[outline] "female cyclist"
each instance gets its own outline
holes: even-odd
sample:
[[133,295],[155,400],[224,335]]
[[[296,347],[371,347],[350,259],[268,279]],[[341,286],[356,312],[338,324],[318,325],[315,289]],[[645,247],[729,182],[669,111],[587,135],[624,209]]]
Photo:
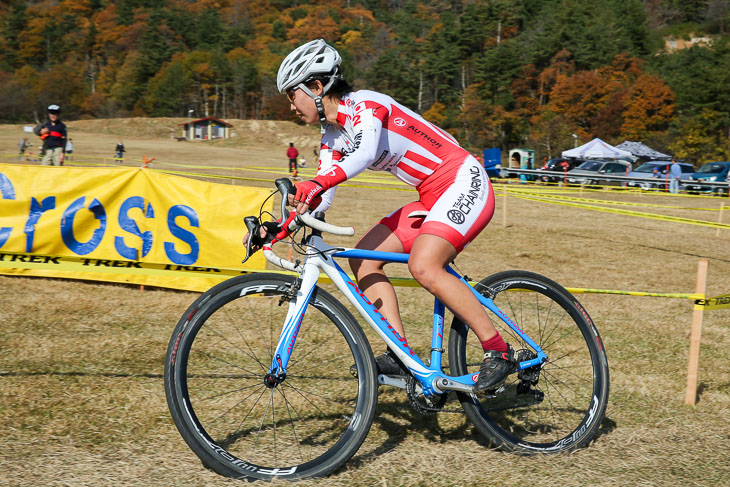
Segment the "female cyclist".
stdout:
[[[319,38],[298,47],[285,58],[278,71],[277,86],[280,92],[287,95],[292,109],[305,123],[322,125],[319,174],[312,180],[297,183],[293,204],[300,215],[311,207],[323,212],[330,204],[335,186],[367,169],[387,171],[418,190],[419,199],[385,217],[360,239],[356,248],[390,252],[410,252],[408,269],[419,284],[432,293],[475,332],[485,352],[475,391],[494,390],[515,368],[514,352],[498,333],[481,305],[470,290],[444,269],[489,223],[494,211],[494,194],[483,167],[447,133],[384,94],[364,90],[353,92],[338,70],[342,58],[335,49]],[[384,262],[352,259],[350,265],[361,289],[405,341],[405,336],[394,289],[384,272]],[[376,358],[379,374],[403,375],[408,373],[396,354],[390,350]]]

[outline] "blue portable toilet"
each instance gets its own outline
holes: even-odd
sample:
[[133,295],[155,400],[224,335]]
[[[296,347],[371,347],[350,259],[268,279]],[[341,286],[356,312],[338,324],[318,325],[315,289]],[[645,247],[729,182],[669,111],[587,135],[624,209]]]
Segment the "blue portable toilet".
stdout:
[[483,150],[484,167],[487,173],[488,177],[493,178],[497,178],[501,177],[501,148],[491,148]]

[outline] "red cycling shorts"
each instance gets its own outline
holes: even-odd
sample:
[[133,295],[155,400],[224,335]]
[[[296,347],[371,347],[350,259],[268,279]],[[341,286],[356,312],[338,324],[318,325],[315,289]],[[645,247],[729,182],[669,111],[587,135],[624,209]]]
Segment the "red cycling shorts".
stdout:
[[465,160],[458,162],[445,162],[427,179],[417,187],[420,199],[405,206],[385,217],[379,222],[391,229],[401,242],[405,252],[409,253],[416,237],[421,234],[437,235],[447,240],[460,252],[486,227],[494,214],[494,192],[484,169],[474,157],[468,156]]

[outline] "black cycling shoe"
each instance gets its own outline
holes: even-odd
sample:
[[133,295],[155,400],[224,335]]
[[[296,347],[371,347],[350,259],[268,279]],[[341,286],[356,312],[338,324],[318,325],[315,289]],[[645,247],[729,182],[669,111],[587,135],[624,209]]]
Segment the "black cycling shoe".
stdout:
[[[388,349],[386,352],[379,356],[375,357],[376,369],[376,374],[379,375],[381,374],[391,376],[406,376],[410,374],[407,368],[397,357],[395,353]],[[353,364],[350,368],[350,371],[353,376],[357,377],[357,372],[356,365]]]
[[509,374],[515,371],[517,367],[517,363],[514,356],[514,351],[508,343],[508,349],[505,353],[494,350],[489,350],[484,353],[484,359],[481,365],[478,380],[474,387],[474,392],[481,392],[496,389],[503,384]]

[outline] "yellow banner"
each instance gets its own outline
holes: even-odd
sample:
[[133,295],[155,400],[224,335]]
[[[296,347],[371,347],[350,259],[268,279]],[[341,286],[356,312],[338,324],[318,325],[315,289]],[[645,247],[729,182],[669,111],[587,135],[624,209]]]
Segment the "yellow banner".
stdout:
[[[245,253],[241,241],[246,231],[243,216],[258,214],[270,190],[211,183],[132,168],[93,168],[4,165],[0,167],[0,252],[72,257],[114,262],[116,267],[137,262],[159,265],[163,268],[216,268],[243,269],[241,261]],[[31,269],[19,265],[17,269],[2,266],[1,273],[125,282],[199,291],[206,290],[227,276],[189,277],[179,274],[107,273],[60,270]],[[259,253],[246,263],[246,269],[265,269],[265,261]],[[273,199],[264,208],[271,212]]]

